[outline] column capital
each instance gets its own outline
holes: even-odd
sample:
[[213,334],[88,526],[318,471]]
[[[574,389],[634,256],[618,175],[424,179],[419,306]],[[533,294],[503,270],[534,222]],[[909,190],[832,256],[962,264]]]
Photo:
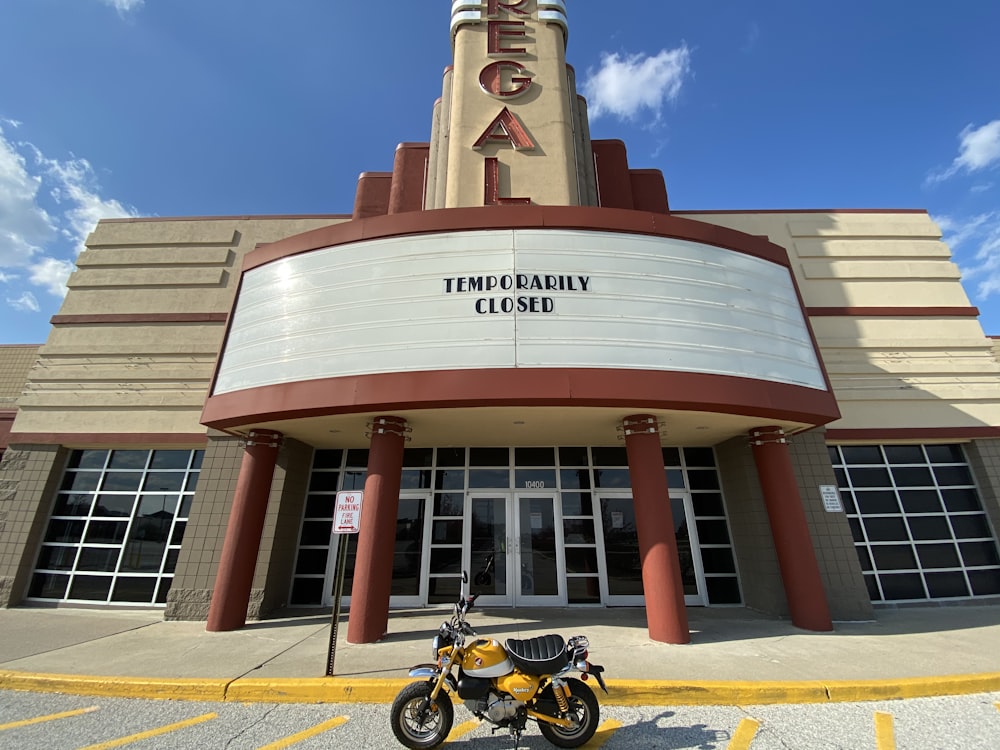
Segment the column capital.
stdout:
[[383,435],[387,434],[401,436],[410,441],[408,434],[413,431],[405,418],[393,416],[380,416],[373,419],[366,424],[367,430],[365,436],[370,438],[376,435]]
[[280,448],[284,437],[283,433],[271,430],[250,430],[245,439],[245,446],[248,448],[256,446],[262,446],[272,448]]
[[760,446],[770,444],[787,444],[789,441],[784,430],[776,426],[766,426],[768,427],[755,428],[749,431],[750,441],[750,446]]
[[622,435],[626,437],[637,434],[661,434],[662,426],[656,416],[647,414],[639,414],[625,417],[618,428]]

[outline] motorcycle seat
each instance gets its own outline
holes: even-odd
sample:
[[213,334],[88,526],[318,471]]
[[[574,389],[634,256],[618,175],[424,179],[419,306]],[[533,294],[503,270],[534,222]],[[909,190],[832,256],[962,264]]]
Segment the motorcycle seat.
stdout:
[[507,639],[505,645],[512,662],[518,669],[528,674],[539,675],[552,674],[558,672],[568,664],[570,657],[566,650],[566,644],[561,635],[551,634],[525,640]]

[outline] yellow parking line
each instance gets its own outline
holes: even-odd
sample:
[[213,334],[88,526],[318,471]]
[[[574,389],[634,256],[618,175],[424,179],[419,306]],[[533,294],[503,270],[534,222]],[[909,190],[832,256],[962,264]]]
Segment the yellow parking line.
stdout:
[[733,735],[729,744],[726,750],[747,750],[755,737],[760,725],[759,721],[749,718],[743,718]]
[[54,720],[76,716],[99,710],[98,705],[86,708],[68,711],[9,723],[0,725],[0,731],[22,727]]
[[876,744],[877,750],[896,750],[896,746],[894,734],[894,724],[892,715],[884,712],[875,712],[875,724]]
[[450,742],[456,740],[480,726],[481,722],[480,720],[470,720],[452,728],[445,740],[445,742]]
[[594,736],[586,743],[581,747],[587,750],[596,750],[604,745],[622,725],[618,720],[609,719],[602,723],[597,730]]
[[349,720],[348,717],[337,717],[271,744],[262,747],[260,750],[278,750],[285,748],[302,741],[344,724]]
[[162,735],[217,718],[217,713],[209,713],[204,715],[180,722],[115,740],[105,743],[88,746],[80,750],[104,750],[128,744],[156,736]]

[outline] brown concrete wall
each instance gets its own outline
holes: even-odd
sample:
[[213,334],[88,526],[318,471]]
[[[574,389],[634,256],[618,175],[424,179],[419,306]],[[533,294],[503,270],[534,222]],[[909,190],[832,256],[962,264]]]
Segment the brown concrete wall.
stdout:
[[874,613],[864,581],[846,514],[827,512],[824,508],[819,487],[823,485],[838,485],[829,457],[823,431],[815,430],[790,437],[790,450],[798,484],[825,588],[832,618],[843,621],[874,620]]
[[0,345],[0,409],[8,408],[8,403],[12,406],[20,395],[29,377],[29,373],[37,358],[40,345]]
[[166,620],[203,620],[207,618],[233,497],[236,487],[244,451],[241,439],[212,431],[209,436],[195,497],[191,509],[183,543],[179,556],[172,587],[168,595],[165,616]]
[[[790,451],[832,617],[837,621],[870,620],[874,615],[864,583],[845,514],[827,513],[823,508],[819,488],[820,484],[837,485],[821,431],[791,437]],[[746,438],[739,437],[716,447],[737,563],[743,589],[745,604],[751,609],[778,616],[787,616],[789,612],[768,517],[752,455]]]
[[[242,439],[214,432],[210,435],[198,484],[165,613],[167,620],[203,620],[207,617],[244,452]],[[257,619],[286,605],[293,575],[300,526],[308,484],[313,448],[295,440],[286,440],[280,449],[271,488],[248,611],[248,619]]]
[[0,345],[0,456],[8,445],[8,440],[17,412],[17,405],[29,376],[30,372],[37,359],[39,345]]
[[43,445],[11,445],[0,462],[0,608],[18,605],[26,595],[38,547],[45,532],[51,506],[69,453],[59,446]]
[[778,616],[788,616],[788,607],[781,582],[781,578],[765,505],[752,455],[746,437],[737,437],[715,447],[733,543],[733,549],[742,586],[745,606],[755,610]]
[[314,448],[304,443],[289,439],[284,442],[275,471],[262,542],[255,573],[254,587],[263,589],[263,598],[254,617],[265,616],[287,605],[293,577],[301,523],[309,481]]

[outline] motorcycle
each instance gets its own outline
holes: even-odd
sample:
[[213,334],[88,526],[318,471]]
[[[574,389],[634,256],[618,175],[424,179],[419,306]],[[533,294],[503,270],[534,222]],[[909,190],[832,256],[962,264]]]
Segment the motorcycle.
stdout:
[[[409,676],[423,679],[405,687],[396,697],[391,708],[392,729],[399,743],[413,750],[428,750],[444,742],[452,728],[454,717],[452,695],[457,696],[476,717],[493,725],[493,733],[507,728],[516,745],[530,720],[536,722],[545,739],[559,748],[578,748],[595,734],[601,716],[597,696],[585,682],[592,675],[606,694],[604,667],[588,662],[589,640],[581,635],[573,636],[567,642],[559,635],[548,635],[524,640],[508,639],[503,646],[496,639],[480,638],[465,618],[480,594],[465,595],[468,574],[462,571],[462,593],[451,619],[442,623],[433,641],[434,663],[418,665],[409,670]],[[569,676],[575,672],[580,673],[580,680]]]

